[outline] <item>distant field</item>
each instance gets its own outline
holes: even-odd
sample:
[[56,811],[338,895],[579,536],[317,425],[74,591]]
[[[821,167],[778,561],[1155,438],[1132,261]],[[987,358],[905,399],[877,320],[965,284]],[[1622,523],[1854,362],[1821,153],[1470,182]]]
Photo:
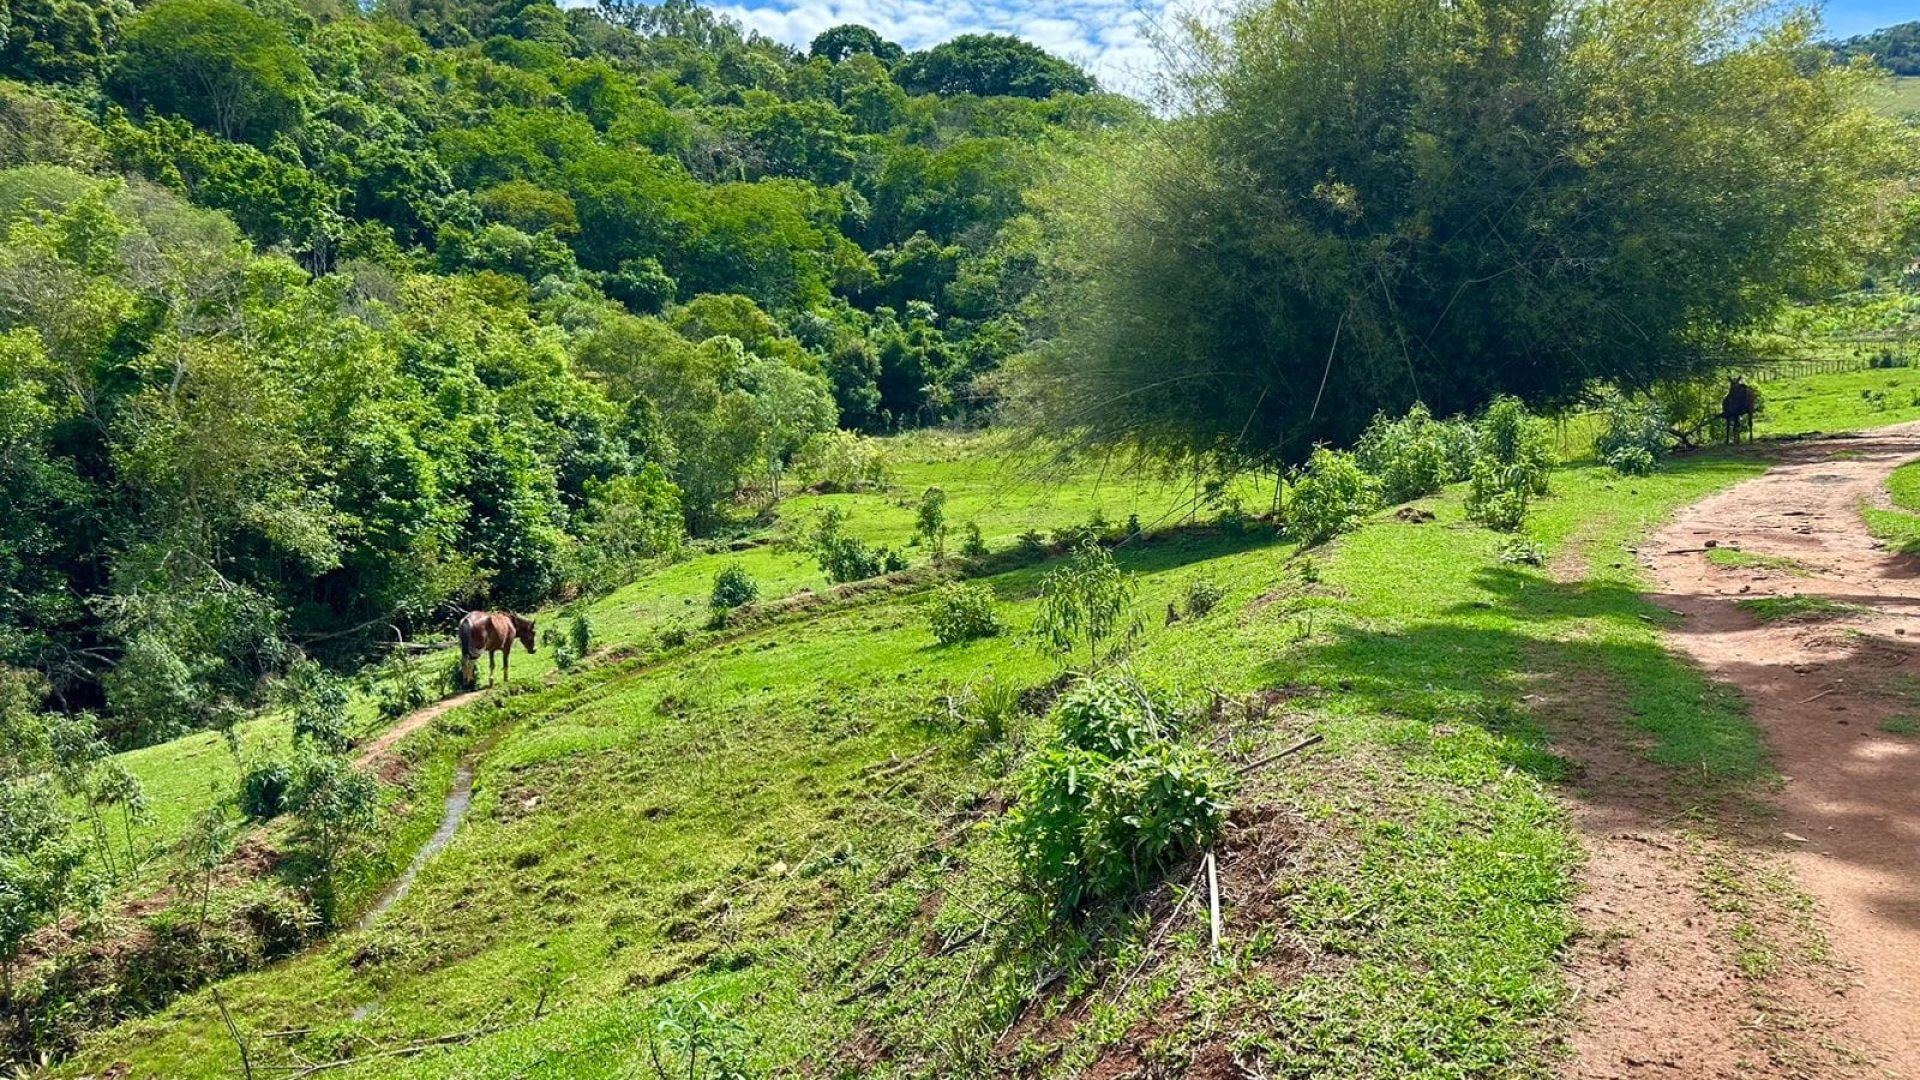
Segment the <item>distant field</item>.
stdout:
[[1885,114],[1895,116],[1920,115],[1920,76],[1892,77],[1888,82],[1887,88],[1876,103],[1876,107]]

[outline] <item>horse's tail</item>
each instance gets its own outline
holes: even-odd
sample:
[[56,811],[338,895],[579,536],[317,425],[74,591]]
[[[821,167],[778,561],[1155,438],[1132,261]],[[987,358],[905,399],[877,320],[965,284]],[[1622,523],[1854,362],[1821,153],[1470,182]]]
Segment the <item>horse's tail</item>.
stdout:
[[480,654],[475,644],[473,627],[467,619],[463,618],[457,629],[457,633],[461,651],[461,667],[462,689],[471,686],[477,677],[475,662]]

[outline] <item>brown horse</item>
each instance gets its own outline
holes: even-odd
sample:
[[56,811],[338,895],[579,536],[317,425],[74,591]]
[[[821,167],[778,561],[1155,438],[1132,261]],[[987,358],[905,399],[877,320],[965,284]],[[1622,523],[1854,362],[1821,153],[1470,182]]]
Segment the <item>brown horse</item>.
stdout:
[[1744,417],[1748,441],[1753,439],[1753,419],[1758,407],[1758,393],[1737,376],[1731,380],[1728,392],[1722,403],[1722,416],[1724,428],[1724,441],[1739,442],[1741,421]]
[[462,653],[461,673],[464,685],[472,686],[477,679],[476,662],[482,650],[487,653],[489,664],[489,687],[493,684],[494,653],[501,653],[502,680],[510,681],[510,659],[513,640],[517,637],[529,654],[535,652],[535,623],[512,613],[471,611],[464,616],[457,629]]

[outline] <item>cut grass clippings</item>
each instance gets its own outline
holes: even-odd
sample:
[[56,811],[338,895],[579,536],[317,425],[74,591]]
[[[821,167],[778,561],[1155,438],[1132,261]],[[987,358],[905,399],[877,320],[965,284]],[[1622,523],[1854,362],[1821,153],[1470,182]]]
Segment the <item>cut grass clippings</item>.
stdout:
[[1828,598],[1814,595],[1794,595],[1790,596],[1750,598],[1737,601],[1736,606],[1765,622],[1807,622],[1837,619],[1870,611],[1863,605],[1835,601]]
[[1733,569],[1769,569],[1801,574],[1805,571],[1804,565],[1790,557],[1748,552],[1733,547],[1717,547],[1706,550],[1705,557],[1709,564],[1719,567]]

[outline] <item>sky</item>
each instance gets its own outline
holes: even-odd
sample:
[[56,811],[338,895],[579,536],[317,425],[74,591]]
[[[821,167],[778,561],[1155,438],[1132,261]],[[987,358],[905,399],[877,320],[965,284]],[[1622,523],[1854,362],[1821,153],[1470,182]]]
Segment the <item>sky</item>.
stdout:
[[[803,48],[821,30],[843,23],[862,23],[911,50],[924,48],[966,32],[1014,33],[1085,67],[1110,88],[1136,92],[1149,85],[1157,62],[1149,27],[1172,7],[1170,0],[718,0],[711,5],[775,39]],[[1920,0],[1832,0],[1824,6],[1827,26],[1833,36],[1847,36],[1920,17]]]

